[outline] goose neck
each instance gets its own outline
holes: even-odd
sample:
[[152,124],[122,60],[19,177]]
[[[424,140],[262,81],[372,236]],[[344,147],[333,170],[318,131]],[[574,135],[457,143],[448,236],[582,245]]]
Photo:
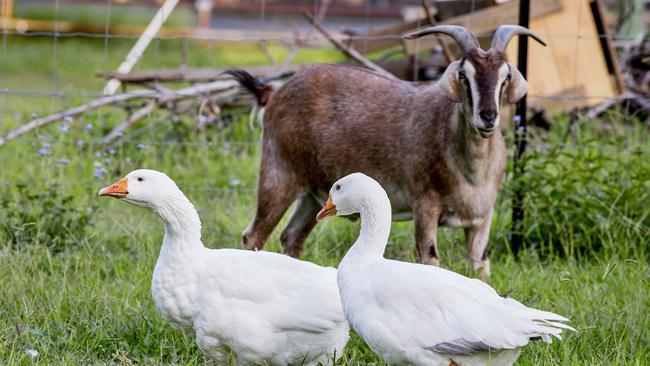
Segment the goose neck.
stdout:
[[384,193],[383,197],[376,197],[376,199],[367,199],[360,208],[361,226],[359,237],[351,249],[349,254],[370,258],[382,258],[386,247],[390,232],[392,217],[390,203],[387,196]]
[[183,194],[171,197],[156,204],[153,210],[160,217],[164,223],[165,231],[165,242],[180,242],[187,246],[202,246],[200,239],[201,233],[201,224],[199,216],[195,208],[192,204]]

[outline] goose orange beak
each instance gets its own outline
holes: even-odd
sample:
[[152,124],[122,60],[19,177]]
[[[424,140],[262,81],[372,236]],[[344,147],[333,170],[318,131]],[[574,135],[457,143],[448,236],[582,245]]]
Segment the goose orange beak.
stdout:
[[337,211],[336,210],[336,206],[333,204],[331,195],[330,194],[326,203],[317,215],[316,218],[318,222],[326,217],[336,215]]
[[121,199],[126,197],[128,193],[128,182],[126,178],[124,178],[111,185],[105,187],[99,190],[98,193],[99,196],[107,196],[116,198]]

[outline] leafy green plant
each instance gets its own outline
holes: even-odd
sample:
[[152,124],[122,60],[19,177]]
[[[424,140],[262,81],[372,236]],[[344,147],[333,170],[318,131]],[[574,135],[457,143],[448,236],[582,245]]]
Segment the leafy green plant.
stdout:
[[[566,256],[582,256],[605,250],[605,254],[633,255],[637,256],[645,253],[645,246],[638,246],[633,243],[645,243],[650,235],[650,208],[647,203],[650,199],[650,166],[648,162],[650,151],[642,142],[629,138],[635,134],[633,126],[616,132],[616,121],[612,124],[605,137],[593,126],[579,130],[573,137],[573,141],[557,143],[558,136],[539,136],[533,138],[534,148],[527,150],[526,173],[506,182],[505,195],[509,199],[515,190],[522,189],[526,192],[524,234],[528,246],[534,248],[544,257],[555,255]],[[556,130],[564,131],[563,124],[568,122],[558,119]]]
[[79,244],[85,236],[87,228],[91,225],[93,216],[97,207],[93,204],[80,203],[78,198],[72,195],[64,193],[59,187],[52,186],[45,190],[41,190],[25,185],[19,185],[13,194],[3,194],[0,198],[0,207],[4,216],[0,225],[0,236],[5,237],[5,244],[17,249],[37,244],[49,246],[55,253],[61,251],[68,247]]

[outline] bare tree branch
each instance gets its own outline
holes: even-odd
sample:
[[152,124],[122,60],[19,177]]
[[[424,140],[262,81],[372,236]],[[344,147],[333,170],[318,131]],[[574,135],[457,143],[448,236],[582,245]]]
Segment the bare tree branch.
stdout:
[[139,98],[148,98],[155,97],[156,92],[149,90],[140,90],[132,92],[98,98],[82,105],[65,110],[45,117],[32,120],[9,132],[4,137],[0,137],[0,147],[8,142],[15,139],[32,130],[63,119],[68,116],[72,117],[106,105],[116,104],[127,100]]
[[102,143],[107,144],[111,142],[116,138],[122,135],[124,130],[151,113],[156,109],[157,105],[156,100],[152,100],[143,107],[137,110],[128,117],[127,120],[118,125],[103,138]]
[[365,67],[374,71],[387,78],[397,80],[395,76],[364,57],[355,50],[345,45],[341,42],[337,40],[332,36],[315,20],[310,12],[304,12],[303,14],[305,18],[339,50],[346,55],[358,62]]
[[[454,61],[454,57],[449,48],[442,40],[439,35],[435,35],[435,39],[442,48],[446,59],[448,63],[452,63]],[[435,26],[437,23],[432,14],[431,11],[428,0],[420,0],[428,21],[431,26]]]

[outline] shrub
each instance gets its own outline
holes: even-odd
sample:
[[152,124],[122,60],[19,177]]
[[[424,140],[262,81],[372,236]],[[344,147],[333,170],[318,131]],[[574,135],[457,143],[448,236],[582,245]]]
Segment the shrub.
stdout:
[[0,236],[4,237],[4,243],[15,249],[23,248],[30,245],[41,244],[48,246],[55,252],[61,251],[65,248],[79,244],[84,239],[87,228],[91,225],[92,217],[96,210],[96,205],[78,201],[81,200],[76,196],[64,193],[58,186],[52,186],[45,190],[39,190],[33,186],[25,185],[18,185],[15,190],[5,192],[0,197],[0,208],[2,208],[0,227]]

